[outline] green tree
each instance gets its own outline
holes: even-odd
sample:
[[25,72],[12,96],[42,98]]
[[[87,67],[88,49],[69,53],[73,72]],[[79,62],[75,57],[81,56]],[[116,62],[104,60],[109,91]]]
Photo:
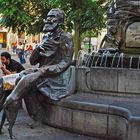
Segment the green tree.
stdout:
[[43,19],[46,18],[47,13],[51,8],[51,7],[46,0],[46,3],[45,3],[41,0],[40,1],[36,0],[0,0],[0,8],[1,18],[2,16],[0,23],[3,26],[7,28],[12,28],[13,31],[16,32],[18,31],[18,33],[25,32],[25,31],[30,34],[40,33],[42,29],[43,25]]
[[107,7],[105,6],[108,4],[104,4],[108,0],[0,0],[0,13],[2,13],[1,24],[1,25],[5,27],[12,28],[13,31],[23,32],[25,31],[30,34],[40,33],[42,30],[44,24],[43,23],[43,19],[45,19],[49,10],[52,8],[60,8],[64,10],[66,14],[66,16],[65,29],[71,32],[73,29],[75,33],[74,37],[75,45],[75,53],[76,55],[78,51],[80,48],[81,44],[81,35],[86,32],[94,32],[96,35],[105,25],[105,17],[104,15]]

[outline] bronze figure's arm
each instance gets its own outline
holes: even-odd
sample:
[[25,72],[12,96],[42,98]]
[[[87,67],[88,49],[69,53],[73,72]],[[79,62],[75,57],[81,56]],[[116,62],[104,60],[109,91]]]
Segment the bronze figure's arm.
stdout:
[[61,56],[61,60],[56,64],[48,66],[47,64],[45,67],[45,65],[40,68],[40,70],[42,74],[47,76],[48,75],[57,75],[62,72],[64,71],[71,65],[72,61],[73,53],[73,49],[74,45],[72,37],[70,35],[66,37],[64,38],[66,38],[64,42],[62,40],[62,44],[60,44],[60,47],[59,50],[61,47],[62,51],[61,49],[62,53]]

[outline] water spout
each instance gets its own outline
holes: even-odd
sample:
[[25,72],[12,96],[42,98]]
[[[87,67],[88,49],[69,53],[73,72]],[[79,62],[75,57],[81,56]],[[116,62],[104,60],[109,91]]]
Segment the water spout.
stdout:
[[86,64],[87,68],[90,64],[92,57],[95,53],[93,50],[89,55],[89,60],[88,58],[87,65]]
[[102,66],[104,56],[105,56],[104,52],[103,55],[102,54],[101,59],[100,66]]
[[120,64],[120,59],[121,61],[121,68],[123,68],[123,55],[125,54],[121,53],[118,60],[117,68],[118,68]]
[[115,58],[117,57],[115,56],[119,53],[117,52],[116,52],[113,57],[111,65],[111,69],[113,67]]
[[77,55],[76,67],[77,66],[81,66],[82,64],[84,53],[84,51],[80,50]]
[[87,64],[88,60],[89,60],[90,55],[88,54],[86,57],[86,59],[84,65],[86,68]]
[[99,54],[95,63],[95,66],[96,68],[98,63],[100,56]]
[[106,67],[107,59],[109,52],[110,51],[107,51],[105,59],[105,62],[104,67]]
[[91,67],[95,66],[94,63],[95,65],[94,61],[96,56],[98,56],[96,52],[94,55],[91,63]]

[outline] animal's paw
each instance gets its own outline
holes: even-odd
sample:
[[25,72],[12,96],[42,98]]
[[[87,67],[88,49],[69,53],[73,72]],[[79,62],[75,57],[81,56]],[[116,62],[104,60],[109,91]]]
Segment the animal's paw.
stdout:
[[4,134],[4,133],[1,129],[0,131],[0,135]]
[[12,133],[12,131],[8,128],[9,133],[10,137],[10,139],[12,139],[16,140],[16,138]]
[[16,137],[14,136],[9,137],[14,140],[16,140]]
[[33,122],[27,125],[32,129],[34,129],[42,126],[41,122],[33,121],[35,122]]

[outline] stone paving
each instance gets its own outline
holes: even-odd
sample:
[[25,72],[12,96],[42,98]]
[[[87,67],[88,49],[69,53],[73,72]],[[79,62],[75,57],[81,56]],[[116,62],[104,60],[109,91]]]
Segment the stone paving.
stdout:
[[[29,118],[25,111],[21,110],[20,110],[18,115],[17,120],[13,129],[13,132],[16,137],[16,140],[40,140],[38,139],[45,140],[102,140],[104,139],[99,139],[91,137],[80,135],[64,131],[64,130],[59,129],[55,128],[45,125],[40,126],[37,128],[33,128],[35,129],[30,128],[29,124],[32,122],[31,118]],[[4,134],[0,135],[0,140],[10,140],[7,128],[9,126],[5,125],[4,126],[3,130]],[[0,113],[0,117],[1,119],[1,115]]]

